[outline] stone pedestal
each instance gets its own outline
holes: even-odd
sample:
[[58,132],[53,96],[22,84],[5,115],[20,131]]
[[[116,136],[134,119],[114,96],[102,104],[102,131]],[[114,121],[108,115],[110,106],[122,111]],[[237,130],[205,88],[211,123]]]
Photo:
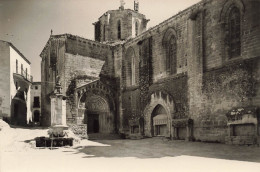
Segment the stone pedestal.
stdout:
[[130,120],[129,123],[130,130],[129,137],[131,139],[140,139],[144,138],[142,129],[143,127],[143,118],[141,118],[134,120]]
[[39,137],[35,139],[36,141],[36,147],[53,147],[72,146],[73,144],[73,138],[64,137],[66,136],[66,134],[65,130],[68,130],[68,126],[66,124],[66,97],[62,95],[61,90],[61,86],[59,82],[60,81],[57,81],[54,92],[50,95],[51,103],[51,126],[48,131],[49,137]]
[[59,82],[57,82],[56,85],[54,92],[50,95],[51,103],[51,126],[49,132],[50,135],[58,137],[63,137],[64,135],[64,130],[68,130],[68,126],[66,124],[66,97],[62,95],[61,90],[61,86]]
[[184,128],[186,132],[184,140],[185,139],[187,141],[192,141],[193,139],[193,120],[188,118],[184,119],[173,119],[172,123],[173,127],[173,139],[180,139],[180,134],[179,132],[180,128]]

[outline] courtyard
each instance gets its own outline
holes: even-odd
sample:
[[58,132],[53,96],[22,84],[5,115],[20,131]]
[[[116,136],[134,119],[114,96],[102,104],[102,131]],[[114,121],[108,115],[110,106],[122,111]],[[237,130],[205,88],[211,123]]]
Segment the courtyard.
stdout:
[[78,150],[80,152],[84,153],[88,155],[94,155],[91,157],[104,157],[108,158],[119,157],[134,157],[142,159],[151,158],[176,157],[185,155],[186,156],[191,156],[211,158],[244,161],[256,162],[260,162],[260,147],[254,146],[240,146],[228,145],[217,143],[193,142],[187,142],[183,140],[169,140],[162,137],[156,137],[152,138],[148,138],[140,140],[131,140],[127,139],[121,140],[94,140],[95,142],[111,146],[98,147],[94,146],[88,146]]
[[25,128],[10,128],[6,127],[0,131],[1,150],[0,148],[0,172],[27,172],[38,171],[36,172],[46,171],[50,172],[55,171],[61,171],[65,172],[70,171],[142,171],[188,171],[186,172],[194,171],[198,172],[207,171],[234,171],[239,172],[246,171],[257,172],[260,168],[260,148],[257,146],[234,146],[215,143],[193,142],[178,141],[168,140],[161,137],[148,138],[140,140],[119,139],[113,136],[110,140],[105,139],[89,140],[83,140],[79,143],[75,142],[74,147],[55,148],[51,149],[47,148],[36,148],[34,138],[47,135],[47,129],[37,128],[33,129]]

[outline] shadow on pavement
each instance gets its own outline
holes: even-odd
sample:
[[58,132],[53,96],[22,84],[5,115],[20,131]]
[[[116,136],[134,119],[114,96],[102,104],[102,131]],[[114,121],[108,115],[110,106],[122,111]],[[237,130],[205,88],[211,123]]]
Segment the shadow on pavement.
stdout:
[[88,156],[84,157],[85,158],[106,157],[104,158],[113,157],[134,157],[144,159],[149,158],[153,158],[174,157],[183,155],[203,157],[212,158],[233,160],[246,161],[256,162],[260,162],[260,147],[252,146],[240,146],[228,145],[216,143],[192,142],[179,141],[175,140],[164,140],[160,138],[146,138],[148,139],[136,140],[130,140],[126,139],[122,140],[95,140],[95,142],[103,144],[112,145],[110,146],[90,146],[80,147],[74,148],[80,153],[84,153]]

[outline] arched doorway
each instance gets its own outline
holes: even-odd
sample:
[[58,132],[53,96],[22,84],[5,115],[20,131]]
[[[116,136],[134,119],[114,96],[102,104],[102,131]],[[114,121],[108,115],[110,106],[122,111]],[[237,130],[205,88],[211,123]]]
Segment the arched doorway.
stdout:
[[35,123],[39,123],[40,121],[40,112],[37,110],[35,110],[34,113],[33,120]]
[[109,105],[106,99],[100,96],[96,95],[92,95],[92,96],[86,98],[85,104],[86,110],[85,109],[84,123],[87,123],[88,133],[112,133],[114,129],[114,119],[112,114],[110,111]]
[[[144,128],[144,132],[145,136],[150,137],[156,136],[157,135],[161,135],[167,137],[172,137],[173,133],[172,132],[172,118],[175,111],[174,101],[172,97],[168,94],[167,93],[162,91],[158,91],[150,95],[150,103],[146,105],[145,109],[144,110],[144,121],[145,119]],[[158,134],[156,130],[160,130],[159,134]],[[156,129],[156,125],[157,127],[159,129]]]
[[151,115],[151,132],[152,136],[163,136],[167,137],[169,131],[168,130],[167,123],[168,125],[168,120],[167,113],[165,109],[162,105],[158,104],[154,109]]
[[115,103],[115,93],[109,85],[104,84],[100,81],[96,81],[81,87],[77,89],[76,99],[77,103],[77,124],[83,124],[81,123],[87,124],[88,128],[88,135],[90,132],[95,133],[93,132],[104,134],[114,134],[117,130],[117,122],[118,118]]
[[11,118],[12,124],[17,125],[26,125],[27,123],[27,108],[25,99],[23,91],[18,90],[14,98],[12,99],[11,104]]

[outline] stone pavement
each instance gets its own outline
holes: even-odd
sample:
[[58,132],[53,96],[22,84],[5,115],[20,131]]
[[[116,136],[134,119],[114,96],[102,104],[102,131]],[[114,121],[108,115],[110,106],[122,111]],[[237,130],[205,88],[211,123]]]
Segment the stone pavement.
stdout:
[[216,143],[194,142],[189,142],[173,140],[169,140],[159,137],[155,138],[150,138],[139,140],[127,140],[129,139],[121,140],[96,140],[94,141],[103,144],[112,145],[107,147],[101,147],[89,146],[79,150],[79,151],[88,155],[93,155],[93,157],[134,157],[143,159],[148,158],[152,158],[173,157],[185,155],[186,156],[191,156],[211,158],[233,160],[245,161],[256,162],[260,162],[260,147],[256,146],[240,146],[228,145]]

